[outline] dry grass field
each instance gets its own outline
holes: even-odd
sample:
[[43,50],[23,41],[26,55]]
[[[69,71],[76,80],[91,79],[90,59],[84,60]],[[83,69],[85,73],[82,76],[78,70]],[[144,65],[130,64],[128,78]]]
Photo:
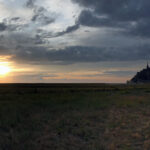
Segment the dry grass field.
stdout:
[[150,85],[121,85],[101,84],[1,84],[0,87],[0,150],[149,150],[150,148]]

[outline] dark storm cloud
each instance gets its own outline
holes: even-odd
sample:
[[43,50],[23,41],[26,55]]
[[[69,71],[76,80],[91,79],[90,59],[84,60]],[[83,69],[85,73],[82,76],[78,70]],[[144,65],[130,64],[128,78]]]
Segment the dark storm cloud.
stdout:
[[27,0],[26,5],[26,7],[31,8],[32,8],[36,5],[34,4],[36,0]]
[[6,23],[0,23],[0,31],[5,31],[7,28],[8,27],[4,24]]
[[79,17],[79,23],[86,26],[97,27],[105,26],[108,27],[121,27],[126,30],[127,33],[133,35],[150,37],[150,29],[149,31],[150,18],[149,14],[150,2],[149,0],[110,0],[109,1],[105,0],[71,0],[85,7],[86,9],[82,11]]
[[79,29],[80,25],[79,24],[75,24],[75,25],[67,27],[68,28],[64,31],[56,33],[55,37],[64,35],[75,31]]
[[20,20],[20,17],[15,17],[10,19],[13,21],[17,21]]
[[[34,14],[31,20],[31,21],[28,22],[23,24],[22,22],[26,19],[25,18],[17,17],[19,16],[13,17],[4,18],[0,24],[0,32],[8,31],[7,36],[8,34],[8,39],[12,34],[12,32],[22,32],[22,36],[19,35],[21,39],[25,37],[24,35],[26,35],[25,30],[29,28],[28,27],[30,28],[32,22],[33,25],[33,22],[37,24],[39,24],[40,27],[43,26],[50,24],[54,22],[55,22],[55,15],[50,13],[48,10],[43,7],[35,5],[36,0],[28,0],[26,4],[26,8],[27,7],[31,9],[32,9]],[[35,44],[43,44],[44,39],[38,35],[37,35],[34,40],[35,40]],[[18,34],[15,34],[17,35],[13,37],[12,41],[18,37]],[[34,33],[30,33],[31,35],[29,37],[29,39],[31,39],[30,37],[32,37]],[[33,38],[32,39],[32,40],[33,42]],[[49,15],[50,14],[52,15]]]
[[29,24],[28,23],[24,23],[23,25],[22,21],[25,19],[18,17],[11,17],[13,18],[9,17],[8,18],[4,18],[0,24],[0,31],[8,31],[7,35],[8,34],[11,34],[11,32],[24,31],[25,28],[28,27]]
[[79,3],[87,8],[87,7],[93,9],[94,11],[94,13],[101,15],[106,15],[113,19],[123,21],[135,21],[139,19],[140,18],[147,17],[149,18],[148,12],[149,12],[150,1],[148,0],[113,0],[108,0],[110,1],[104,0],[72,0]]
[[80,15],[78,20],[78,24],[85,25],[83,26],[96,27],[114,27],[125,26],[123,23],[114,21],[109,19],[110,18],[104,17],[100,17],[93,13],[93,12],[89,10],[85,10],[83,11],[82,11]]
[[[55,21],[55,17],[57,16],[52,15],[47,9],[41,6],[39,6],[35,4],[36,0],[28,0],[26,3],[26,7],[32,9],[34,13],[34,14],[31,20],[33,22],[37,22],[42,24],[43,25],[47,25],[53,23]],[[51,14],[51,17],[48,15]]]
[[[135,46],[124,47],[120,46],[113,47],[108,46],[98,47],[90,46],[92,47],[86,46],[69,46],[63,49],[57,49],[50,47],[45,38],[44,39],[40,30],[39,34],[35,35],[34,36],[27,33],[17,33],[13,32],[6,35],[5,34],[0,36],[0,54],[8,55],[9,54],[13,55],[13,60],[16,61],[22,61],[26,63],[44,63],[58,62],[61,64],[66,64],[82,62],[90,62],[111,61],[126,61],[141,60],[145,60],[150,58],[150,44],[144,45],[139,46],[141,47]],[[71,32],[77,29],[78,29],[79,25],[76,26],[78,27],[71,27],[67,30],[63,34]]]
[[49,13],[50,12],[46,11],[48,10],[43,7],[35,7],[34,10],[34,15],[31,20],[34,22],[39,22],[43,24],[41,25],[47,25],[54,22],[55,20],[55,16],[50,17],[49,15],[48,17]]
[[[51,32],[46,29],[41,28],[41,27],[55,22],[56,18],[55,14],[51,13],[46,8],[37,5],[35,0],[28,0],[25,6],[32,10],[33,15],[27,24],[22,24],[22,18],[16,17],[5,19],[0,24],[0,31],[5,34],[0,37],[0,54],[13,54],[13,61],[22,61],[26,63],[34,63],[38,64],[43,63],[59,62],[61,64],[68,64],[82,62],[89,62],[112,61],[126,61],[141,60],[145,60],[150,58],[150,45],[142,45],[141,47],[133,46],[134,45],[127,47],[123,47],[127,45],[120,42],[126,43],[127,40],[123,41],[119,35],[119,44],[111,48],[111,42],[109,48],[107,45],[107,40],[114,37],[108,33],[103,38],[107,39],[103,43],[104,47],[100,46],[101,41],[100,41],[98,36],[92,34],[93,38],[98,39],[97,46],[97,48],[92,40],[90,45],[95,45],[93,46],[87,46],[83,41],[79,42],[86,46],[68,46],[65,44],[66,48],[62,49],[52,48],[51,44],[52,45],[58,46],[54,44],[58,42],[55,38],[53,43],[47,43],[47,38],[51,42],[53,42],[50,38],[53,38],[65,35],[73,32],[79,29],[81,25],[91,27],[100,27],[121,28],[125,30],[118,31],[125,35],[132,35],[137,36],[150,37],[150,30],[149,26],[150,22],[150,16],[148,15],[150,6],[150,2],[147,0],[109,0],[109,2],[106,0],[72,0],[74,1],[85,7],[85,8],[81,13],[73,26],[69,26],[65,29],[60,32]],[[62,39],[67,43],[69,43],[66,38]],[[90,37],[86,37],[88,38],[87,43],[89,42]],[[10,31],[5,33],[1,31]],[[29,25],[28,29],[24,28]],[[108,74],[112,74],[109,71]],[[74,43],[70,43],[70,44],[76,44]],[[80,37],[80,31],[79,34]]]
[[[8,55],[13,55],[15,56],[18,52],[20,53],[24,53],[25,48],[32,47],[38,47],[38,46],[46,44],[47,41],[42,39],[39,35],[37,35],[33,36],[33,37],[28,34],[22,33],[17,33],[13,32],[13,33],[7,35],[3,34],[5,35],[0,35],[0,56],[1,54]],[[36,53],[36,50],[35,51]]]
[[66,30],[59,32],[54,33],[50,32],[47,32],[43,30],[37,30],[37,34],[38,32],[43,39],[49,38],[53,38],[65,35],[66,34],[72,33],[73,32],[79,29],[80,28],[80,24],[76,24],[72,26],[68,26]]
[[45,41],[40,37],[42,36],[36,35],[34,39],[34,44],[38,44],[36,45],[41,44],[45,44],[47,42]]
[[1,32],[6,31],[16,31],[18,29],[20,29],[18,28],[22,26],[23,25],[12,24],[8,24],[4,21],[5,22],[0,23],[0,30]]
[[[130,28],[127,32],[127,35],[129,32],[129,34],[137,36],[145,37],[150,38],[150,26],[149,28],[150,24],[150,20],[141,19],[138,23],[135,23],[134,27]],[[126,34],[125,32],[124,34]]]
[[110,61],[124,61],[143,60],[148,59],[150,56],[150,45],[144,46],[142,51],[140,48],[136,47],[136,49],[132,47],[128,48],[124,48],[120,49],[116,48],[109,48],[103,47],[99,48],[95,47],[87,47],[77,46],[67,47],[63,49],[58,49],[60,50],[53,49],[49,50],[48,48],[40,46],[30,46],[26,47],[19,45],[21,46],[18,46],[14,54],[14,60],[19,61],[25,61],[29,63],[34,63],[59,62],[59,64],[66,64],[82,62],[91,62]]
[[33,15],[32,21],[35,21],[33,22],[38,21],[42,21],[40,22],[44,25],[47,25],[54,22],[55,20],[56,19],[52,18],[42,15],[35,15],[34,17]]

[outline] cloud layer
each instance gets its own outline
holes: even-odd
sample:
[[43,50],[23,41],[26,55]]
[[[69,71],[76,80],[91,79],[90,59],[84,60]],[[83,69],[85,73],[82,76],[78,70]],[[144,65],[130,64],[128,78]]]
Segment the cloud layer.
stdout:
[[123,28],[125,31],[132,35],[137,36],[149,37],[150,35],[149,25],[150,21],[149,12],[150,2],[147,0],[114,0],[116,1],[110,0],[109,2],[105,0],[92,0],[94,1],[86,0],[72,0],[75,2],[84,7],[85,7],[85,10],[83,10],[79,17],[79,21],[82,25],[96,27],[103,27],[101,26],[110,27]]
[[[147,0],[110,0],[109,3],[105,0],[66,0],[62,3],[68,4],[65,10],[60,7],[56,7],[59,1],[59,0],[50,2],[46,0],[42,3],[38,0],[23,0],[22,3],[17,0],[13,0],[16,5],[16,13],[12,14],[9,11],[9,4],[4,1],[0,2],[0,6],[4,9],[0,10],[9,14],[6,18],[1,19],[0,26],[0,55],[12,55],[13,61],[21,61],[29,63],[49,62],[70,63],[87,62],[118,61],[144,60],[149,59],[150,45],[150,28],[149,30],[150,18],[149,14],[150,2]],[[120,40],[118,46],[113,43],[108,46],[107,40],[114,39],[116,38]],[[130,42],[137,38],[138,40],[133,41],[135,42],[129,45]],[[102,34],[101,30],[106,30],[105,34]],[[139,45],[139,40],[141,41],[141,45]],[[49,5],[53,3],[53,7]],[[92,31],[96,29],[96,33]],[[64,43],[62,47],[61,43]]]

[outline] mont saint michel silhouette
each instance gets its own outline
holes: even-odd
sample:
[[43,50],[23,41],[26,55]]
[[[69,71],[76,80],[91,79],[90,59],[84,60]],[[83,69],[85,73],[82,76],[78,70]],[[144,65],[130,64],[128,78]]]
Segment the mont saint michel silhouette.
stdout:
[[129,81],[127,82],[130,83],[150,83],[150,68],[148,63],[147,62],[147,67],[140,71],[141,72],[137,72],[137,74]]

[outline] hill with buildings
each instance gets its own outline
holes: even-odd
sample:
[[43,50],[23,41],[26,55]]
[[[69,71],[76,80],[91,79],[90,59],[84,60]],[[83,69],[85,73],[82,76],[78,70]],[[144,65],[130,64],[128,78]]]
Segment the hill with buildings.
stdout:
[[150,68],[147,62],[147,67],[140,71],[141,72],[137,72],[137,74],[129,81],[127,82],[130,83],[150,83]]

